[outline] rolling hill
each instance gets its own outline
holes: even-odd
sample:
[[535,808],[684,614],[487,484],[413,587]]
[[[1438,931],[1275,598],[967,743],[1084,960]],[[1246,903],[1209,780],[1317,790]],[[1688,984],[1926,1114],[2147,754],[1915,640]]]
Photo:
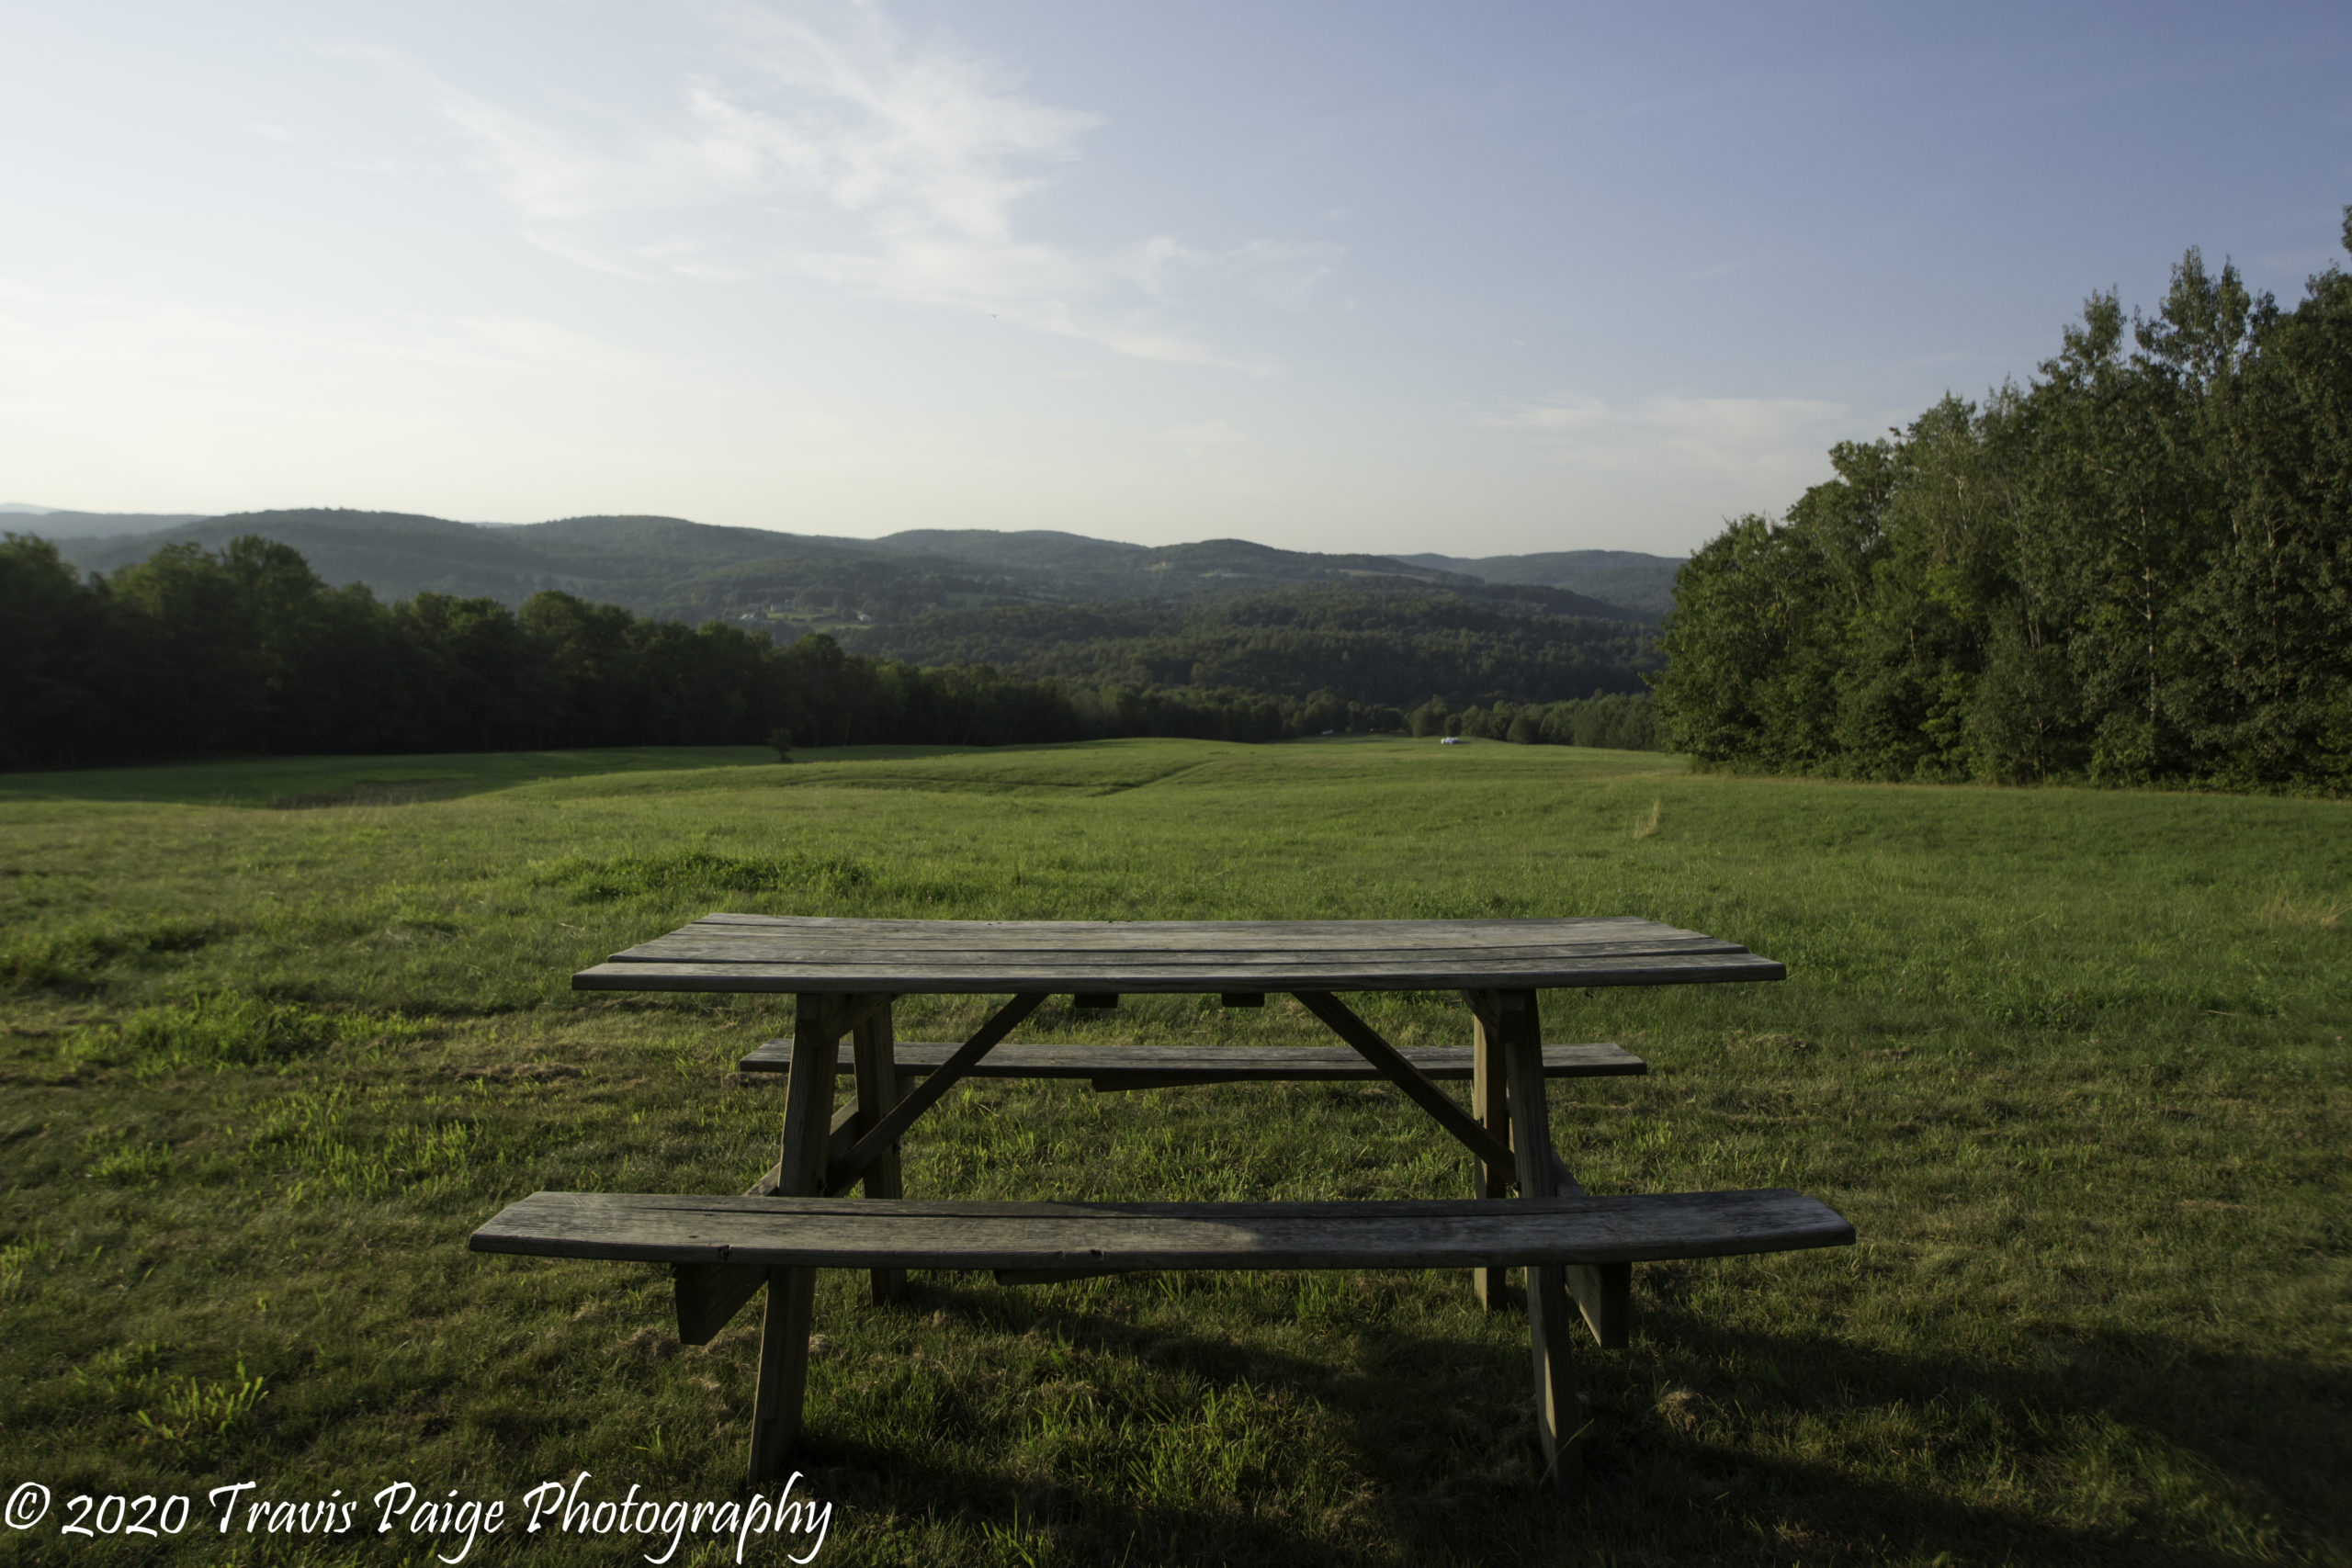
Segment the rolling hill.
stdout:
[[[137,534],[82,529],[90,513],[21,513],[23,530],[55,539],[66,558],[87,570],[112,571],[142,559],[164,544],[193,543],[215,549],[245,534],[293,546],[329,583],[364,582],[388,601],[427,592],[493,598],[511,605],[548,588],[689,623],[713,619],[763,626],[787,637],[806,628],[905,624],[922,616],[1012,605],[1061,605],[1102,601],[1179,606],[1288,588],[1379,586],[1479,594],[1499,584],[1546,592],[1543,613],[1613,619],[1650,620],[1657,612],[1651,583],[1678,563],[1621,552],[1570,552],[1555,557],[1491,558],[1489,574],[1458,570],[1444,558],[1297,552],[1232,539],[1148,547],[1055,531],[915,530],[868,540],[705,525],[662,516],[595,516],[495,527],[410,514],[312,508],[169,520]],[[1602,556],[1634,594],[1615,601],[1548,576],[1594,575],[1582,558]],[[1567,562],[1506,574],[1509,562]]]
[[1671,607],[1673,581],[1682,559],[1637,552],[1611,550],[1574,550],[1484,558],[1458,558],[1437,554],[1418,554],[1395,558],[1407,564],[1479,578],[1488,583],[1533,585],[1565,589],[1609,603],[1661,615]]

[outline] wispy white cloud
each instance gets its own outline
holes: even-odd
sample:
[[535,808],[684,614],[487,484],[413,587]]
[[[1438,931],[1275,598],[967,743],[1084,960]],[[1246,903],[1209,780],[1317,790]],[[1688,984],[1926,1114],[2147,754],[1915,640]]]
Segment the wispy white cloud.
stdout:
[[0,275],[0,345],[28,388],[71,383],[245,392],[265,390],[299,400],[327,386],[344,389],[401,381],[425,390],[444,385],[449,376],[577,381],[583,377],[625,386],[650,371],[643,358],[545,319],[519,315],[313,314],[208,304],[121,291],[68,288]]
[[1247,444],[1252,438],[1223,419],[1213,419],[1176,427],[1164,434],[1187,457],[1197,458],[1214,452]]
[[148,498],[155,509],[182,510],[354,502],[371,493],[413,510],[433,491],[547,490],[556,474],[626,466],[628,443],[643,433],[642,413],[579,445],[514,419],[516,409],[553,412],[576,430],[591,426],[649,383],[679,384],[682,367],[668,357],[616,346],[542,316],[206,300],[137,286],[68,285],[0,275],[0,468],[46,490],[53,484]]
[[1233,288],[1265,304],[1297,313],[1331,307],[1329,286],[1336,278],[1345,256],[1344,248],[1326,242],[1252,242],[1215,253],[1193,249],[1169,236],[1159,236],[1122,252],[1112,265],[1153,299],[1170,302],[1194,291]]
[[876,298],[982,314],[1139,358],[1263,372],[1257,359],[1211,346],[1180,319],[1184,302],[1224,292],[1290,311],[1319,308],[1344,258],[1337,245],[1262,241],[1200,250],[1162,236],[1103,254],[1025,232],[1020,205],[1079,156],[1095,116],[1040,101],[999,63],[908,39],[873,5],[840,9],[822,26],[748,4],[716,12],[718,33],[701,70],[675,82],[673,102],[649,119],[601,120],[578,110],[532,112],[456,87],[413,62],[379,57],[419,85],[532,243],[579,265],[640,279],[676,276],[712,282],[792,276]]
[[1566,397],[1525,403],[1487,419],[1490,423],[1529,432],[1563,446],[1649,454],[1667,447],[1712,467],[1742,467],[1767,456],[1794,448],[1814,454],[1849,432],[1857,417],[1845,404],[1810,400],[1654,397],[1622,405],[1592,398]]
[[1484,423],[1533,435],[1556,456],[1589,476],[1673,475],[1680,485],[1705,474],[1729,487],[1717,492],[1751,497],[1734,505],[1780,507],[1826,473],[1826,451],[1833,443],[1865,434],[1880,424],[1841,403],[1790,398],[1712,398],[1655,397],[1617,404],[1596,398],[1563,396],[1521,404],[1486,417]]

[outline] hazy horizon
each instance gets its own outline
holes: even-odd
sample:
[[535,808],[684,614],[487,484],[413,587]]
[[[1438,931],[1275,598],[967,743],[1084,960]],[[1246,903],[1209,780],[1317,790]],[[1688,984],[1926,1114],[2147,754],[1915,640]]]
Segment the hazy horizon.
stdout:
[[[243,515],[264,515],[278,512],[359,511],[348,508],[258,508],[250,513],[208,513],[178,512],[132,513],[94,513],[86,510],[12,502],[0,503],[0,516],[28,518],[60,514],[116,519],[169,519],[152,531],[162,532],[191,524]],[[1487,552],[1464,556],[1433,549],[1395,549],[1383,551],[1311,550],[1302,552],[1338,555],[1372,554],[1408,562],[1416,558],[1467,561],[1556,553],[1642,554],[1667,559],[1686,559],[1690,552],[1627,551],[1603,547],[1575,547],[1564,551]],[[975,531],[1004,534],[1044,533],[1112,543],[1132,543],[1066,529],[961,529],[916,527],[867,536],[814,535],[796,530],[772,530],[802,537],[844,537],[859,543],[885,540],[908,533]],[[526,520],[433,518],[436,521],[486,528],[520,528],[574,520],[571,517]],[[1238,536],[1204,536],[1199,539],[1172,539],[1138,548],[1168,547],[1242,537]],[[674,513],[657,513],[636,514],[700,525],[702,520],[681,517]],[[139,530],[122,529],[75,537],[136,536]],[[581,513],[579,517],[616,515],[612,513]],[[1261,544],[1265,541],[1245,539],[1241,542]]]

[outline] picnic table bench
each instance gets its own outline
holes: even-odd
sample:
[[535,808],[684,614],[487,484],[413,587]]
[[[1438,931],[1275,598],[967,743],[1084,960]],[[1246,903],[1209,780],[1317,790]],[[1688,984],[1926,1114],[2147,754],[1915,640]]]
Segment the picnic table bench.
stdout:
[[[1097,1092],[1250,1082],[1302,1082],[1384,1081],[1387,1076],[1352,1047],[1164,1047],[1111,1043],[1006,1043],[998,1046],[966,1070],[970,1077],[1085,1078]],[[1646,1062],[1613,1044],[1554,1044],[1542,1047],[1544,1077],[1635,1076],[1646,1073]],[[1397,1054],[1432,1081],[1468,1081],[1475,1077],[1474,1049],[1467,1047],[1407,1047]],[[958,1047],[947,1043],[899,1042],[894,1052],[901,1091],[944,1064]],[[766,1042],[739,1060],[739,1072],[788,1073],[792,1042],[781,1038]],[[836,1059],[836,1077],[854,1077],[854,1046],[843,1046]]]
[[[512,1204],[473,1234],[475,1250],[672,1264],[681,1339],[706,1342],[763,1286],[767,1291],[750,1464],[754,1483],[782,1473],[798,1442],[817,1268],[867,1269],[877,1302],[899,1295],[908,1269],[989,1269],[1011,1284],[1141,1270],[1467,1267],[1488,1310],[1502,1305],[1504,1271],[1524,1267],[1538,1431],[1547,1472],[1566,1485],[1582,1405],[1569,1373],[1570,1298],[1603,1346],[1624,1343],[1632,1262],[1849,1245],[1852,1227],[1814,1199],[1782,1190],[1590,1197],[1552,1149],[1544,1079],[1642,1073],[1646,1064],[1612,1045],[1542,1045],[1538,988],[1781,979],[1782,967],[1736,944],[1640,919],[1254,922],[1008,922],[865,920],[712,915],[573,976],[579,989],[786,992],[796,995],[794,1034],[746,1055],[741,1071],[786,1073],[782,1146],[775,1165],[740,1197],[543,1192]],[[900,1190],[897,1145],[920,1115],[967,1076],[1083,1078],[1105,1092],[1228,1082],[1385,1080],[1468,1148],[1475,1161],[1472,1199],[1185,1204],[909,1200]],[[1124,993],[1213,993],[1230,1006],[1258,1006],[1268,992],[1287,992],[1346,1043],[1338,1049],[1000,1043],[1052,994],[1102,1008]],[[1470,1046],[1396,1049],[1339,997],[1341,991],[1456,990],[1473,1014]],[[1011,994],[961,1044],[898,1044],[891,1022],[899,995]],[[1448,1077],[1471,1083],[1467,1111],[1437,1085]],[[853,1078],[855,1100],[836,1115],[833,1086]]]

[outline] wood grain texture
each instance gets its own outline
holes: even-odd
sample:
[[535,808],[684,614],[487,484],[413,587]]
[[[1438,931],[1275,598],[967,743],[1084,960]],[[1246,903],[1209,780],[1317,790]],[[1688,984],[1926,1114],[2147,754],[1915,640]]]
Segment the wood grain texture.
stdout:
[[[1107,1043],[1057,1044],[1009,1042],[997,1046],[967,1071],[973,1077],[1121,1079],[1179,1078],[1193,1082],[1380,1080],[1384,1076],[1351,1046],[1165,1047]],[[1545,1045],[1543,1059],[1545,1077],[1634,1076],[1647,1072],[1646,1062],[1612,1043]],[[1439,1081],[1467,1081],[1474,1076],[1471,1047],[1399,1047],[1397,1053],[1425,1076]],[[901,1042],[894,1046],[899,1074],[933,1071],[957,1048],[949,1043]],[[744,1072],[786,1072],[790,1065],[790,1041],[772,1039],[741,1057],[737,1067]],[[854,1074],[854,1055],[845,1048],[838,1055],[837,1072],[845,1077]]]
[[1557,988],[1776,981],[1786,977],[1781,964],[1748,953],[1621,955],[1475,966],[1444,963],[1441,954],[1423,954],[1412,964],[1309,965],[1306,960],[1206,967],[1143,962],[1087,971],[1069,966],[942,964],[930,966],[803,963],[606,963],[573,975],[573,989],[766,994],[888,989],[899,994],[993,994],[1112,990],[1129,995],[1217,994],[1242,986],[1272,991],[1325,990],[1340,992],[1456,988],[1469,985]]
[[829,992],[1261,993],[1270,991],[1552,987],[1774,980],[1785,976],[1781,964],[1719,939],[1629,917],[1536,920],[1157,922],[861,920],[716,914],[628,950],[573,976],[575,988]]
[[808,942],[831,943],[932,942],[944,945],[1033,948],[1045,942],[1067,945],[1101,945],[1122,941],[1144,946],[1228,946],[1271,933],[1292,944],[1359,945],[1367,935],[1423,945],[1433,940],[1455,940],[1472,943],[1573,940],[1622,940],[1629,936],[1690,935],[1678,928],[1634,917],[1231,921],[964,920],[772,916],[715,912],[680,930],[770,939],[783,934]]
[[[877,997],[805,992],[797,997],[792,1073],[787,1080],[786,1118],[776,1170],[776,1193],[769,1201],[824,1193],[829,1172],[836,1075],[830,1071],[841,1035],[876,1010]],[[809,1337],[813,1321],[814,1270],[807,1267],[769,1268],[753,1411],[749,1481],[755,1487],[780,1475],[797,1452],[804,1405]],[[748,1196],[735,1201],[757,1204],[764,1200]]]
[[830,1135],[834,1109],[836,1074],[827,1071],[837,1059],[839,1034],[852,1008],[828,1008],[823,994],[801,994],[797,1006],[791,1060],[795,1069],[787,1077],[785,1121],[778,1163],[777,1196],[806,1196],[823,1193],[831,1160]]
[[1220,1269],[1464,1268],[1488,1262],[1508,1266],[1725,1256],[1850,1245],[1852,1226],[1817,1201],[1784,1189],[1592,1198],[1236,1203],[1077,1203],[541,1192],[510,1205],[472,1234],[473,1251],[552,1257],[783,1267],[1120,1271]]
[[[679,1339],[684,1345],[702,1345],[717,1335],[767,1280],[766,1269],[741,1265],[684,1263],[673,1266],[673,1295]],[[829,1158],[838,1158],[855,1141],[857,1110],[853,1107],[836,1112],[829,1133]],[[746,1196],[769,1197],[777,1191],[784,1169],[780,1159],[746,1189]]]
[[769,1269],[759,1365],[756,1378],[748,1480],[754,1489],[786,1475],[797,1454],[804,1415],[809,1335],[813,1328],[815,1271],[807,1268]]
[[[1507,1146],[1510,1139],[1507,1085],[1499,1032],[1489,1022],[1490,1012],[1474,1004],[1471,1079],[1471,1111],[1477,1121]],[[1482,1308],[1490,1313],[1501,1310],[1506,1299],[1509,1269],[1483,1264],[1473,1270],[1473,1292]],[[1513,1182],[1512,1172],[1493,1161],[1473,1160],[1474,1195],[1498,1200],[1509,1195]],[[1550,1072],[1554,1047],[1544,1047],[1545,1071]]]
[[[1576,1439],[1585,1422],[1585,1403],[1574,1384],[1569,1337],[1566,1264],[1595,1262],[1594,1258],[1544,1258],[1527,1264],[1525,1290],[1537,1429],[1547,1477],[1564,1493],[1575,1487],[1578,1470]],[[1558,1194],[1562,1168],[1551,1147],[1544,1079],[1540,1068],[1540,1022],[1532,991],[1498,991],[1488,996],[1478,1011],[1482,1025],[1492,1017],[1507,1083],[1507,1102],[1511,1126],[1510,1155],[1515,1163],[1521,1204],[1550,1201],[1593,1202],[1579,1191],[1565,1199]]]
[[[895,1057],[894,1022],[887,1004],[857,1023],[850,1049],[857,1095],[853,1113],[858,1136],[872,1133],[902,1096]],[[899,1152],[896,1145],[885,1150],[866,1168],[861,1179],[864,1193],[870,1198],[898,1199],[903,1196]],[[877,1307],[904,1300],[908,1280],[904,1269],[875,1269],[870,1279],[870,1301]]]

